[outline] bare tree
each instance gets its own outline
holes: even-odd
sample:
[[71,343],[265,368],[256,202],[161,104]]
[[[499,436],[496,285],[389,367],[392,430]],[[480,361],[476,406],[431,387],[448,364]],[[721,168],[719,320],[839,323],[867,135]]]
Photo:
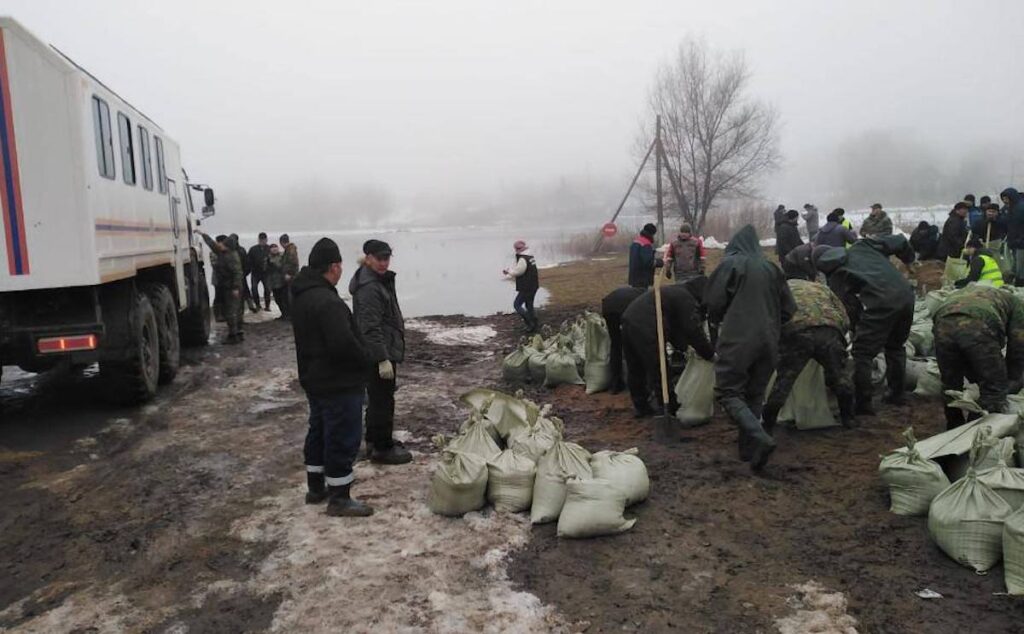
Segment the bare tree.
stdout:
[[[662,140],[668,170],[679,200],[680,215],[700,233],[708,213],[720,197],[753,197],[760,177],[778,166],[780,159],[778,144],[778,113],[771,105],[751,98],[746,94],[751,73],[742,54],[712,51],[703,39],[687,39],[682,43],[674,60],[659,69],[649,97],[649,106],[653,114],[662,116]],[[649,126],[644,135],[649,140]]]

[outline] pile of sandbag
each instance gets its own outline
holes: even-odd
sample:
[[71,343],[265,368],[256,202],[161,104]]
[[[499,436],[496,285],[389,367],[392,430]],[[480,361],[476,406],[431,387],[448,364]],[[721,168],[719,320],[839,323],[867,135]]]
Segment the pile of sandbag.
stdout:
[[564,440],[564,422],[551,414],[550,404],[541,407],[519,394],[511,395],[485,389],[475,389],[460,398],[473,409],[454,437],[437,436],[434,441],[442,451],[432,477],[428,502],[429,509],[441,515],[458,516],[481,509],[489,502],[497,512],[515,513],[529,511],[533,524],[558,522],[557,533],[560,537],[581,538],[614,534],[629,530],[637,520],[623,517],[626,507],[644,501],[649,494],[650,482],[646,468],[635,448],[623,452],[601,451],[593,455],[578,444]]
[[508,382],[541,384],[551,388],[563,384],[586,385],[587,394],[607,390],[611,383],[610,356],[610,339],[605,321],[601,315],[588,311],[573,321],[564,323],[559,332],[546,338],[539,334],[523,342],[504,358],[502,366],[503,376]]

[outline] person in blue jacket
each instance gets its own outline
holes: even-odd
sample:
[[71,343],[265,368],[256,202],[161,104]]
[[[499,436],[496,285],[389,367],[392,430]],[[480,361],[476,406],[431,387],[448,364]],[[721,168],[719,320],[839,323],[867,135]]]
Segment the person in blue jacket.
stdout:
[[647,288],[653,285],[655,269],[660,262],[656,262],[654,243],[654,238],[657,232],[656,225],[647,222],[630,247],[628,270],[628,285],[637,288]]

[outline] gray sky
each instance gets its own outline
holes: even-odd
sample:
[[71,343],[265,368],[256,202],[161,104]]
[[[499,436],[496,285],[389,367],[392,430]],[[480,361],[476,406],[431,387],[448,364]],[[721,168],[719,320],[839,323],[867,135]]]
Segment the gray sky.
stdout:
[[180,0],[176,2],[15,0],[0,3],[0,9],[58,47],[151,116],[181,143],[186,166],[193,178],[215,184],[223,194],[244,190],[257,195],[313,181],[340,186],[371,184],[385,185],[401,197],[471,190],[492,191],[514,184],[584,174],[603,179],[626,179],[633,166],[632,148],[653,73],[687,34],[702,35],[716,47],[744,49],[754,72],[753,91],[782,111],[782,146],[789,168],[766,183],[765,193],[798,195],[805,186],[802,165],[821,148],[863,130],[907,127],[950,154],[958,143],[1010,134],[1019,140],[1024,104],[1023,2],[1012,0],[701,2],[410,1],[302,2]]

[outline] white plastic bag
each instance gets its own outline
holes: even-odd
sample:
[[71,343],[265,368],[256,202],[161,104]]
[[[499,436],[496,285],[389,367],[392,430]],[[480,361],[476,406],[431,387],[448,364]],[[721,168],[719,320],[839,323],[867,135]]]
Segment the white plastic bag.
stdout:
[[829,404],[829,393],[825,383],[823,367],[812,359],[806,365],[797,378],[789,395],[778,416],[778,420],[793,420],[800,431],[838,426]]
[[594,478],[606,480],[619,489],[625,494],[627,507],[647,499],[650,491],[650,482],[646,466],[638,456],[638,448],[632,448],[623,452],[609,451],[601,451],[593,454],[590,464],[593,471]]
[[989,457],[994,456],[996,460],[996,466],[978,472],[978,480],[987,485],[1005,500],[1014,511],[1024,507],[1024,469],[1014,468],[1014,439],[1009,436],[998,441],[994,450],[990,450]]
[[532,459],[508,448],[488,463],[487,499],[493,504],[496,511],[515,513],[527,510],[531,507],[536,465]]
[[442,454],[438,465],[432,477],[428,502],[428,506],[432,512],[446,516],[460,516],[468,512],[479,510],[485,505],[485,498],[488,476],[487,462],[478,456],[461,452],[446,450]]
[[891,502],[890,510],[893,514],[908,516],[923,516],[928,514],[932,500],[950,485],[950,481],[937,463],[922,457],[915,447],[916,441],[911,427],[902,433],[907,443],[905,450],[893,452],[883,458],[879,466],[879,476],[889,489]]
[[565,502],[558,520],[557,535],[563,538],[585,538],[616,534],[629,530],[636,523],[635,519],[626,520],[623,515],[626,504],[626,498],[622,491],[606,480],[598,479],[583,480],[572,478],[567,481],[567,493]]
[[702,358],[691,348],[686,352],[686,366],[675,387],[675,391],[680,407],[676,414],[677,419],[686,426],[697,426],[709,423],[714,414],[714,393],[715,379],[713,363]]
[[531,514],[531,521],[535,524],[555,521],[561,513],[567,494],[566,480],[571,477],[586,479],[592,479],[592,471],[589,461],[591,456],[587,450],[574,443],[559,441],[539,460],[534,486]]

